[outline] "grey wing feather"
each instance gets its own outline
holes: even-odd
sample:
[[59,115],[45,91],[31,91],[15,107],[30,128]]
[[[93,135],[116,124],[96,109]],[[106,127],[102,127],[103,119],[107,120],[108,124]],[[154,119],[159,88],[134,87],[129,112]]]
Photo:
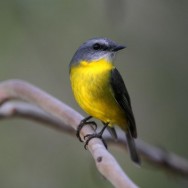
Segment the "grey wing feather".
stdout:
[[116,68],[113,68],[111,72],[111,77],[110,82],[114,95],[115,98],[117,102],[121,107],[124,111],[127,119],[128,121],[130,133],[131,133],[132,137],[136,138],[137,136],[136,125],[132,109],[131,104],[130,98],[127,90],[123,80],[120,74]]

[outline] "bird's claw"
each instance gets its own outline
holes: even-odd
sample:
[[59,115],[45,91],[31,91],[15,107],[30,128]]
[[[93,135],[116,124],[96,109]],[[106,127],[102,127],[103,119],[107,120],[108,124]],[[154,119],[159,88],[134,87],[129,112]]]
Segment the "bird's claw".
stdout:
[[[97,124],[93,121],[88,121],[82,120],[78,126],[77,131],[76,129],[76,134],[77,138],[81,141],[79,142],[83,142],[83,141],[80,135],[80,132],[84,125],[91,125],[94,131],[97,129]],[[85,140],[85,137],[84,138]]]
[[84,136],[84,141],[87,137],[87,141],[86,139],[84,147],[87,151],[87,147],[90,140],[94,138],[98,138],[101,139],[106,149],[107,149],[107,145],[103,138],[102,139],[102,135],[99,133],[95,133],[93,134],[89,134]]

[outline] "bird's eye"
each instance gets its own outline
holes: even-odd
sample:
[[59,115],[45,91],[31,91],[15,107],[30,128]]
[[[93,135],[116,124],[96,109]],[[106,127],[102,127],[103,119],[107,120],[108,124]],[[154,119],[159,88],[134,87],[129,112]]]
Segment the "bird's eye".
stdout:
[[101,49],[101,45],[99,43],[95,43],[93,46],[94,51],[95,50],[97,50]]

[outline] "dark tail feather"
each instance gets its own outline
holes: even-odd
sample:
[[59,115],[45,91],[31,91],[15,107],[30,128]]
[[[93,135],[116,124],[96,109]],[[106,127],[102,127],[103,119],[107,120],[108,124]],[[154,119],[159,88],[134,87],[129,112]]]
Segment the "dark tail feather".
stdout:
[[141,161],[140,162],[140,158],[137,152],[136,146],[134,140],[134,139],[131,134],[129,130],[127,131],[126,132],[127,143],[131,159],[132,159],[132,161],[139,165],[140,165]]

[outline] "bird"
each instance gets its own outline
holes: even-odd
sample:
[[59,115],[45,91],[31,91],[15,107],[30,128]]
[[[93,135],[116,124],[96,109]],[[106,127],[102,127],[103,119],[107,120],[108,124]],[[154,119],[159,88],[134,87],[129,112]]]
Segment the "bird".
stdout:
[[117,52],[127,47],[120,45],[114,41],[108,38],[103,38],[99,37],[97,38],[93,38],[88,40],[82,44],[80,46],[75,53],[72,58],[69,65],[69,72],[71,85],[73,93],[75,99],[79,105],[88,115],[88,117],[84,118],[80,123],[77,130],[77,135],[81,142],[80,131],[84,125],[93,123],[96,127],[98,125],[93,121],[88,121],[92,118],[95,118],[101,121],[104,125],[101,131],[98,133],[87,135],[83,138],[87,138],[86,146],[91,139],[96,137],[101,138],[106,147],[107,147],[102,137],[103,132],[107,128],[114,137],[117,138],[117,135],[114,126],[119,126],[125,133],[127,141],[128,148],[132,161],[137,164],[140,164],[140,158],[136,148],[135,141],[134,139],[137,138],[136,124],[133,112],[131,105],[131,100],[121,75],[114,65],[114,60]]

